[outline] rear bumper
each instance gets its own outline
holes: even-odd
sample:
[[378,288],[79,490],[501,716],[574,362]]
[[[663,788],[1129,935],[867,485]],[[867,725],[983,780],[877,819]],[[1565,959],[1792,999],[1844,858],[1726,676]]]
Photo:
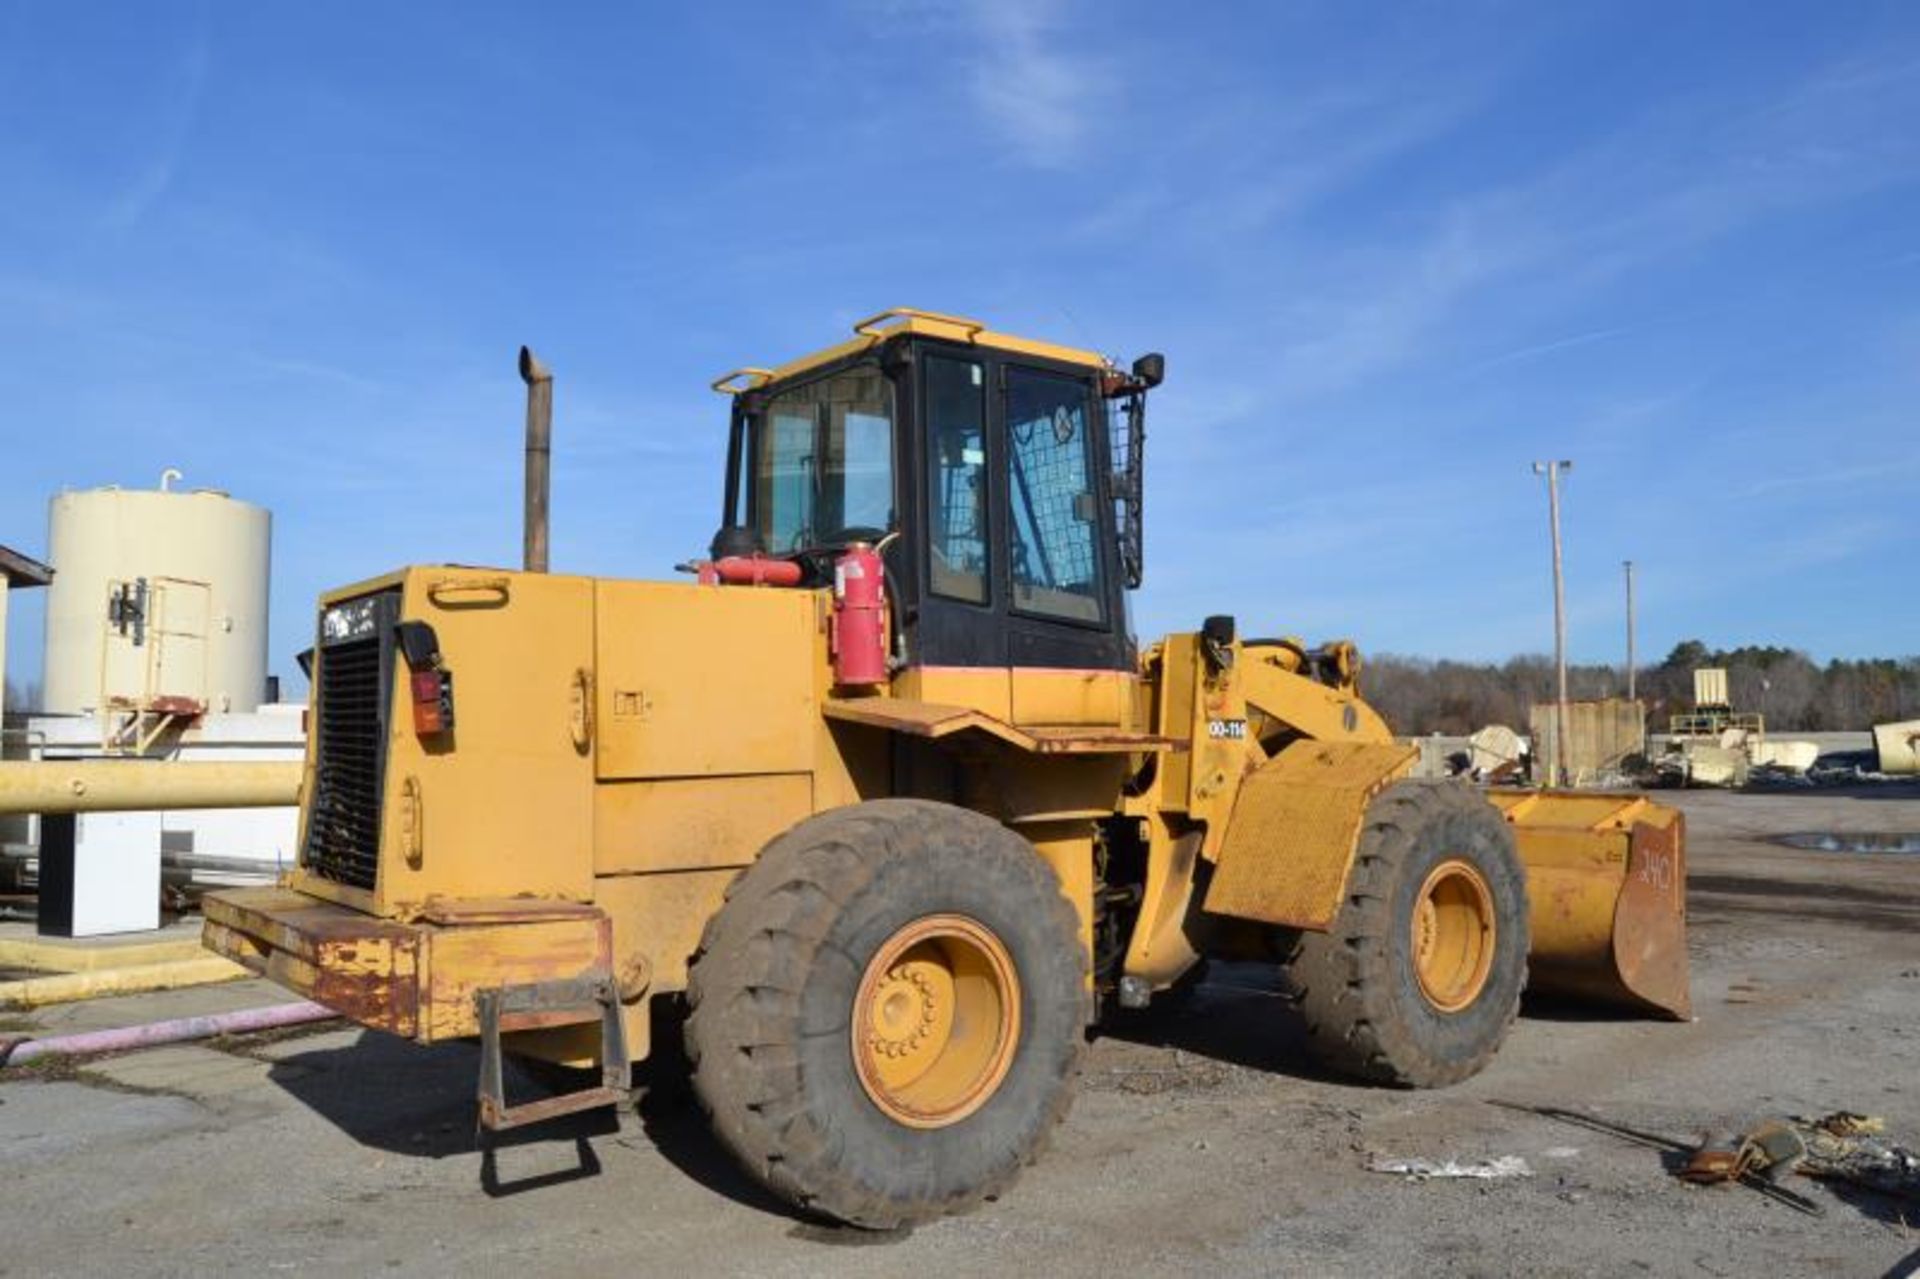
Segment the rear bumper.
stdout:
[[609,919],[593,906],[529,900],[448,903],[429,911],[422,923],[398,923],[278,887],[238,889],[209,894],[204,900],[205,947],[360,1024],[424,1042],[474,1036],[478,1031],[475,997],[481,990],[605,976],[611,972],[611,933]]

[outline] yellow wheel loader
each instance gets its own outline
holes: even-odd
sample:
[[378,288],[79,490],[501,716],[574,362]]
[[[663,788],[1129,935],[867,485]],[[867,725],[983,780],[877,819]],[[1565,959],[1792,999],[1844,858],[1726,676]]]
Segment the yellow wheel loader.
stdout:
[[[850,340],[777,369],[745,368],[715,383],[731,403],[721,529],[685,581],[647,582],[443,565],[410,567],[331,592],[319,602],[299,863],[280,888],[221,892],[206,902],[206,944],[364,1025],[424,1042],[479,1040],[481,1121],[500,1129],[624,1098],[630,1064],[647,1058],[653,1001],[683,1001],[694,1086],[719,1138],[762,1183],[801,1209],[863,1226],[894,1226],[964,1209],[1005,1188],[1066,1111],[1087,1031],[1112,1009],[1144,1007],[1211,957],[1282,962],[1314,1049],[1337,1069],[1391,1086],[1445,1086],[1487,1064],[1532,985],[1671,1016],[1687,1015],[1682,819],[1643,798],[1478,790],[1408,777],[1416,756],[1360,697],[1355,648],[1243,631],[1229,616],[1141,645],[1129,627],[1128,592],[1140,583],[1145,400],[1165,366],[1154,354],[1121,369],[1095,353],[1005,335],[961,317],[897,309],[860,322]],[[599,1069],[587,1087],[516,1104],[506,1094],[506,1056]],[[545,432],[530,429],[530,510],[544,516]],[[524,356],[532,420],[550,393],[538,362]],[[529,566],[544,570],[545,525],[529,528]]]

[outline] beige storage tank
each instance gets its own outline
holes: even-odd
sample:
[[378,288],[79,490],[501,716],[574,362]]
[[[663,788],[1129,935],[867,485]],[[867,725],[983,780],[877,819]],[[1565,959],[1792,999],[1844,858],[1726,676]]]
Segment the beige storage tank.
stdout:
[[173,491],[168,486],[180,473],[169,469],[157,490],[97,489],[60,493],[50,503],[49,557],[55,570],[46,605],[44,704],[49,713],[81,713],[109,707],[180,713],[254,712],[264,699],[267,668],[270,513],[213,490]]

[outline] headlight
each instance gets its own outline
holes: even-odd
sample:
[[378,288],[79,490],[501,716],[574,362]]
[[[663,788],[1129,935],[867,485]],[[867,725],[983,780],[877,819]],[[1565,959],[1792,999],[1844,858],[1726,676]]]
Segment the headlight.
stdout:
[[331,645],[371,637],[376,633],[378,623],[377,614],[378,597],[369,596],[337,604],[323,611],[320,630],[322,643]]

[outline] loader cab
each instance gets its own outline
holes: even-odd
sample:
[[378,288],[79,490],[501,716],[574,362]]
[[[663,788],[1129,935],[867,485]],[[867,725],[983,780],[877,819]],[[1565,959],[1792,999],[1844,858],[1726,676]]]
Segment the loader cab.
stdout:
[[745,369],[715,384],[734,397],[725,506],[714,554],[756,554],[805,560],[813,580],[827,580],[834,551],[857,539],[880,544],[906,665],[1131,670],[1137,661],[1126,591],[1138,583],[1139,457],[1143,394],[1159,375],[1158,357],[1147,357],[1129,378],[1097,354],[995,334],[972,320],[898,310],[861,322],[854,341],[776,370]]

